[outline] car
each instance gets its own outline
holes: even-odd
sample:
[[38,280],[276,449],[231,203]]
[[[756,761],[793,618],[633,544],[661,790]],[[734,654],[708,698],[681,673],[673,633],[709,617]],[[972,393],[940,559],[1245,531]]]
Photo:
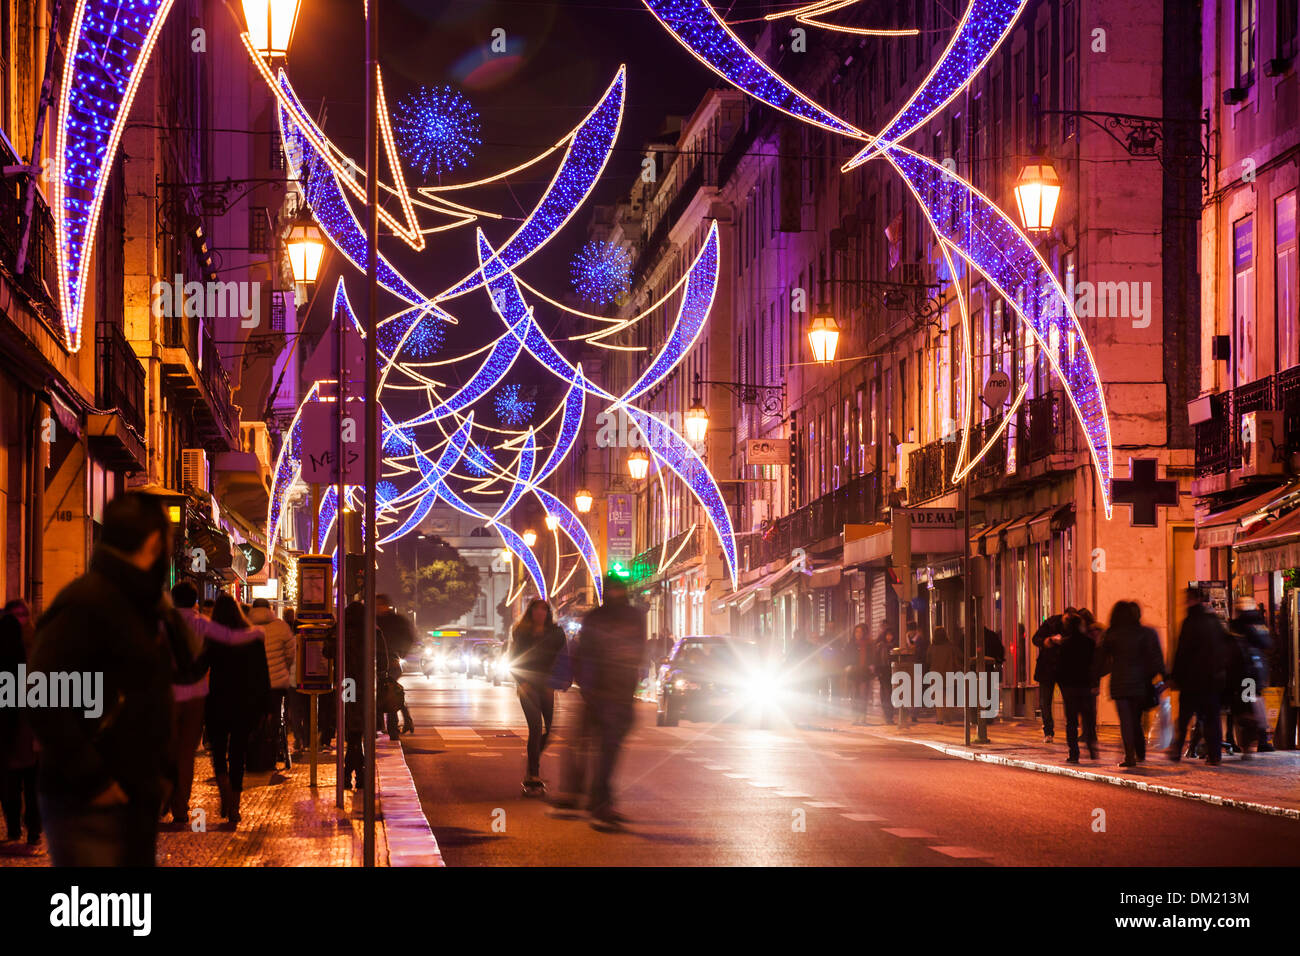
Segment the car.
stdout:
[[727,636],[703,635],[683,637],[677,641],[660,671],[656,721],[659,726],[677,726],[681,719],[719,719],[746,714],[755,715],[762,726],[767,711],[774,702],[777,683],[774,674],[764,666],[760,650],[756,644]]

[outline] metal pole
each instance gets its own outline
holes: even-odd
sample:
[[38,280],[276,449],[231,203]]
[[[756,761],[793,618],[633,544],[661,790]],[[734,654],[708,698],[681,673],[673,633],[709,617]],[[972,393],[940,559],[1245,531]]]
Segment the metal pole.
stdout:
[[366,108],[367,254],[367,333],[365,341],[366,410],[365,497],[364,528],[365,549],[364,626],[362,652],[362,685],[364,761],[364,797],[363,848],[364,866],[375,866],[375,766],[374,751],[376,735],[375,666],[376,594],[375,566],[377,555],[375,488],[378,482],[379,421],[376,329],[378,317],[378,137],[378,47],[379,41],[377,0],[366,0],[367,53]]
[[335,668],[336,748],[335,762],[336,776],[335,796],[336,808],[343,809],[345,805],[344,788],[345,749],[344,745],[346,717],[343,688],[343,682],[346,677],[344,619],[347,600],[347,556],[348,552],[345,473],[346,451],[343,440],[344,407],[347,396],[346,378],[347,370],[346,355],[347,323],[340,319],[337,323],[336,334],[337,381],[336,388],[337,412],[337,457],[338,467],[335,514],[337,567],[336,582]]

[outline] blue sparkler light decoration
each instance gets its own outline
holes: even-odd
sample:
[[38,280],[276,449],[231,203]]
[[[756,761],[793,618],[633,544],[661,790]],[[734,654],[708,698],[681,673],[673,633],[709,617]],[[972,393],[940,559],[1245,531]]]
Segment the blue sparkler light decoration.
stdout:
[[427,176],[431,169],[437,175],[465,167],[474,153],[474,148],[481,144],[481,123],[479,114],[459,92],[449,87],[423,87],[401,99],[395,108],[393,126],[398,145],[408,162]]
[[385,480],[379,482],[375,487],[376,500],[380,506],[387,505],[397,497],[399,493],[396,485],[390,481]]
[[[435,312],[427,312],[418,319],[402,345],[404,351],[417,358],[425,358],[433,355],[442,348],[446,337],[446,324]],[[389,326],[396,326],[393,322]]]
[[496,462],[491,450],[478,444],[473,444],[468,448],[464,459],[466,468],[471,474],[480,477],[486,477],[492,473],[496,466]]
[[593,240],[585,244],[574,257],[571,266],[572,285],[575,291],[586,301],[602,305],[613,303],[629,291],[631,283],[632,257],[623,247],[612,243]]
[[504,385],[495,397],[494,402],[495,410],[500,424],[511,426],[520,426],[531,420],[535,412],[536,402],[521,397],[521,386],[517,384]]

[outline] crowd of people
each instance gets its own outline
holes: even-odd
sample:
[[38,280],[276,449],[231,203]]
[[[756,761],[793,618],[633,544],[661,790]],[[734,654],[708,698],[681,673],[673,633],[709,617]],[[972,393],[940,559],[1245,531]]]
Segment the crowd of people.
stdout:
[[[291,611],[279,618],[264,598],[245,606],[225,592],[204,600],[194,583],[180,579],[169,590],[173,529],[159,498],[127,492],[105,506],[99,537],[86,573],[61,590],[36,622],[23,600],[9,601],[0,617],[0,672],[87,675],[102,679],[102,713],[65,705],[0,709],[0,794],[11,852],[50,855],[55,865],[153,865],[159,828],[184,829],[195,824],[197,808],[191,806],[197,755],[206,747],[223,821],[232,829],[239,824],[246,771],[286,769],[308,746],[308,695],[298,693],[297,624]],[[381,627],[376,637],[377,704],[392,737],[414,728],[401,695],[396,657],[413,645],[414,631],[384,597],[376,607]],[[351,703],[346,710],[347,786],[359,786],[363,757],[359,706]],[[364,606],[356,602],[346,609],[344,655],[350,675],[360,674]],[[320,707],[324,749],[334,734],[332,701],[326,696]]]

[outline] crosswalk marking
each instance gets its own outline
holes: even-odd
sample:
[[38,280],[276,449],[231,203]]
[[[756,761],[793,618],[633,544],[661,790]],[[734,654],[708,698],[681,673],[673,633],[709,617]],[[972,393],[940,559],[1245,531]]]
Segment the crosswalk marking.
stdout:
[[843,809],[845,805],[831,801],[806,801],[807,806],[820,809]]
[[885,818],[873,814],[857,813],[845,813],[840,815],[846,819],[856,822],[884,822]]
[[929,848],[950,857],[962,859],[991,858],[991,854],[967,847],[955,846],[932,846]]
[[481,742],[483,738],[478,732],[472,728],[463,726],[447,727],[439,727],[435,726],[434,731],[445,740],[451,742]]
[[909,839],[937,839],[936,835],[924,830],[912,828],[884,828],[883,832],[902,838]]

